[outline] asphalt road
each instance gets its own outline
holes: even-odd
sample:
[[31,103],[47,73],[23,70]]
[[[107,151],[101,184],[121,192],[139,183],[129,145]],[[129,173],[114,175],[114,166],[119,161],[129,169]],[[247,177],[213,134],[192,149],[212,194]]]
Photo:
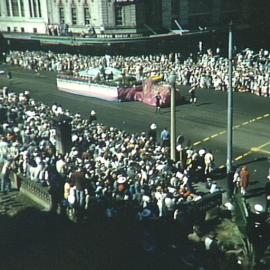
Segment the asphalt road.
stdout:
[[[17,67],[13,67],[2,65],[0,69],[5,70],[10,70],[13,75],[13,79],[8,81],[5,76],[0,76],[0,87],[7,85],[10,87],[11,91],[18,92],[29,90],[33,98],[50,105],[56,102],[60,104],[74,113],[79,112],[83,117],[87,117],[92,109],[97,112],[98,121],[106,125],[112,126],[135,133],[147,131],[151,123],[155,122],[157,124],[159,133],[164,127],[170,128],[170,108],[162,109],[160,114],[155,114],[155,108],[138,102],[124,102],[120,103],[103,101],[98,99],[74,95],[58,91],[56,85],[56,74],[51,72],[42,72],[41,77],[37,77],[33,72],[27,71]],[[268,158],[270,157],[270,139],[269,135],[270,131],[270,99],[245,93],[234,93],[234,112],[233,123],[234,127],[233,140],[233,158],[236,165],[241,164],[248,163],[251,171],[251,190],[256,189],[261,189],[264,185],[269,168]],[[178,105],[176,109],[177,127],[177,135],[182,134],[184,136],[186,144],[189,139],[194,148],[206,148],[211,149],[215,157],[216,167],[224,166],[226,162],[227,118],[227,93],[205,89],[198,89],[196,93],[198,98],[199,103],[197,107],[190,104]],[[178,87],[183,96],[188,96],[188,87],[184,86]],[[252,196],[252,202],[262,201],[262,197]]]

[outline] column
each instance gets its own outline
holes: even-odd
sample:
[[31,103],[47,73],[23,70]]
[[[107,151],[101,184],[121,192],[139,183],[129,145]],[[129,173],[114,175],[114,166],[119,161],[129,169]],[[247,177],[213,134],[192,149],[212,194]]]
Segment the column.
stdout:
[[20,17],[22,17],[21,2],[20,0],[17,0],[18,4],[19,16]]
[[1,8],[1,13],[3,17],[6,17],[7,15],[7,10],[6,1],[2,1]]
[[84,9],[84,3],[81,2],[77,4],[77,25],[83,25],[85,24]]
[[71,25],[72,24],[71,11],[71,5],[70,0],[69,2],[64,4],[65,21],[68,25]]
[[12,4],[11,0],[7,0],[9,1],[9,6],[10,16],[13,16]]
[[25,17],[28,18],[30,18],[30,13],[29,0],[23,0],[24,2],[24,12],[25,10],[24,14],[25,12]]

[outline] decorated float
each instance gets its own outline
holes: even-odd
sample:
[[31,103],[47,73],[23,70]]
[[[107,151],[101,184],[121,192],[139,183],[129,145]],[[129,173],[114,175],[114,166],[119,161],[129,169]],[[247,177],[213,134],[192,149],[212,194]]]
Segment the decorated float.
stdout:
[[[170,85],[164,82],[162,76],[155,76],[143,81],[137,81],[134,75],[124,75],[120,70],[109,67],[107,68],[95,68],[79,72],[75,75],[71,73],[62,73],[57,76],[57,86],[59,90],[70,93],[80,95],[102,99],[108,101],[140,101],[149,105],[155,106],[156,102],[155,96],[159,93],[161,97],[161,107],[166,107],[170,106],[170,93],[171,89]],[[183,99],[178,91],[176,91],[176,104],[182,103]]]

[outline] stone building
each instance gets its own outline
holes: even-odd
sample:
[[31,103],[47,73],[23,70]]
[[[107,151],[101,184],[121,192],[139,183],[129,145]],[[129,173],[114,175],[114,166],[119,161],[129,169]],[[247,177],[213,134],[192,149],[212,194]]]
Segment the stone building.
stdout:
[[266,6],[269,5],[270,0],[159,0],[0,0],[0,31],[7,32],[17,32],[38,33],[42,34],[49,33],[49,28],[53,28],[61,26],[60,32],[87,33],[90,31],[103,34],[121,34],[156,33],[166,32],[177,28],[175,20],[185,28],[190,29],[197,29],[203,27],[213,27],[225,25],[231,20],[238,24],[254,23],[258,20],[262,20],[268,16]]
[[140,33],[154,31],[161,28],[161,5],[160,0],[149,0],[145,1],[141,0],[0,0],[0,31],[15,32],[40,33],[48,33],[48,27],[59,25],[68,25],[69,31],[76,32],[87,32],[89,28],[94,29],[96,33],[111,32],[118,33]]

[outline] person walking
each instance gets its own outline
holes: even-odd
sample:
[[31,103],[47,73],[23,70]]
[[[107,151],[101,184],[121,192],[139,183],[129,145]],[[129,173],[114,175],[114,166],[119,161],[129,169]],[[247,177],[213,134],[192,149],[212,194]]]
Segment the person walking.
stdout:
[[243,166],[240,173],[240,180],[241,194],[244,195],[246,194],[248,186],[249,186],[250,178],[250,174],[248,169],[247,166]]
[[158,113],[156,112],[160,113],[161,98],[160,92],[159,91],[155,97],[156,103],[156,111],[154,112]]

